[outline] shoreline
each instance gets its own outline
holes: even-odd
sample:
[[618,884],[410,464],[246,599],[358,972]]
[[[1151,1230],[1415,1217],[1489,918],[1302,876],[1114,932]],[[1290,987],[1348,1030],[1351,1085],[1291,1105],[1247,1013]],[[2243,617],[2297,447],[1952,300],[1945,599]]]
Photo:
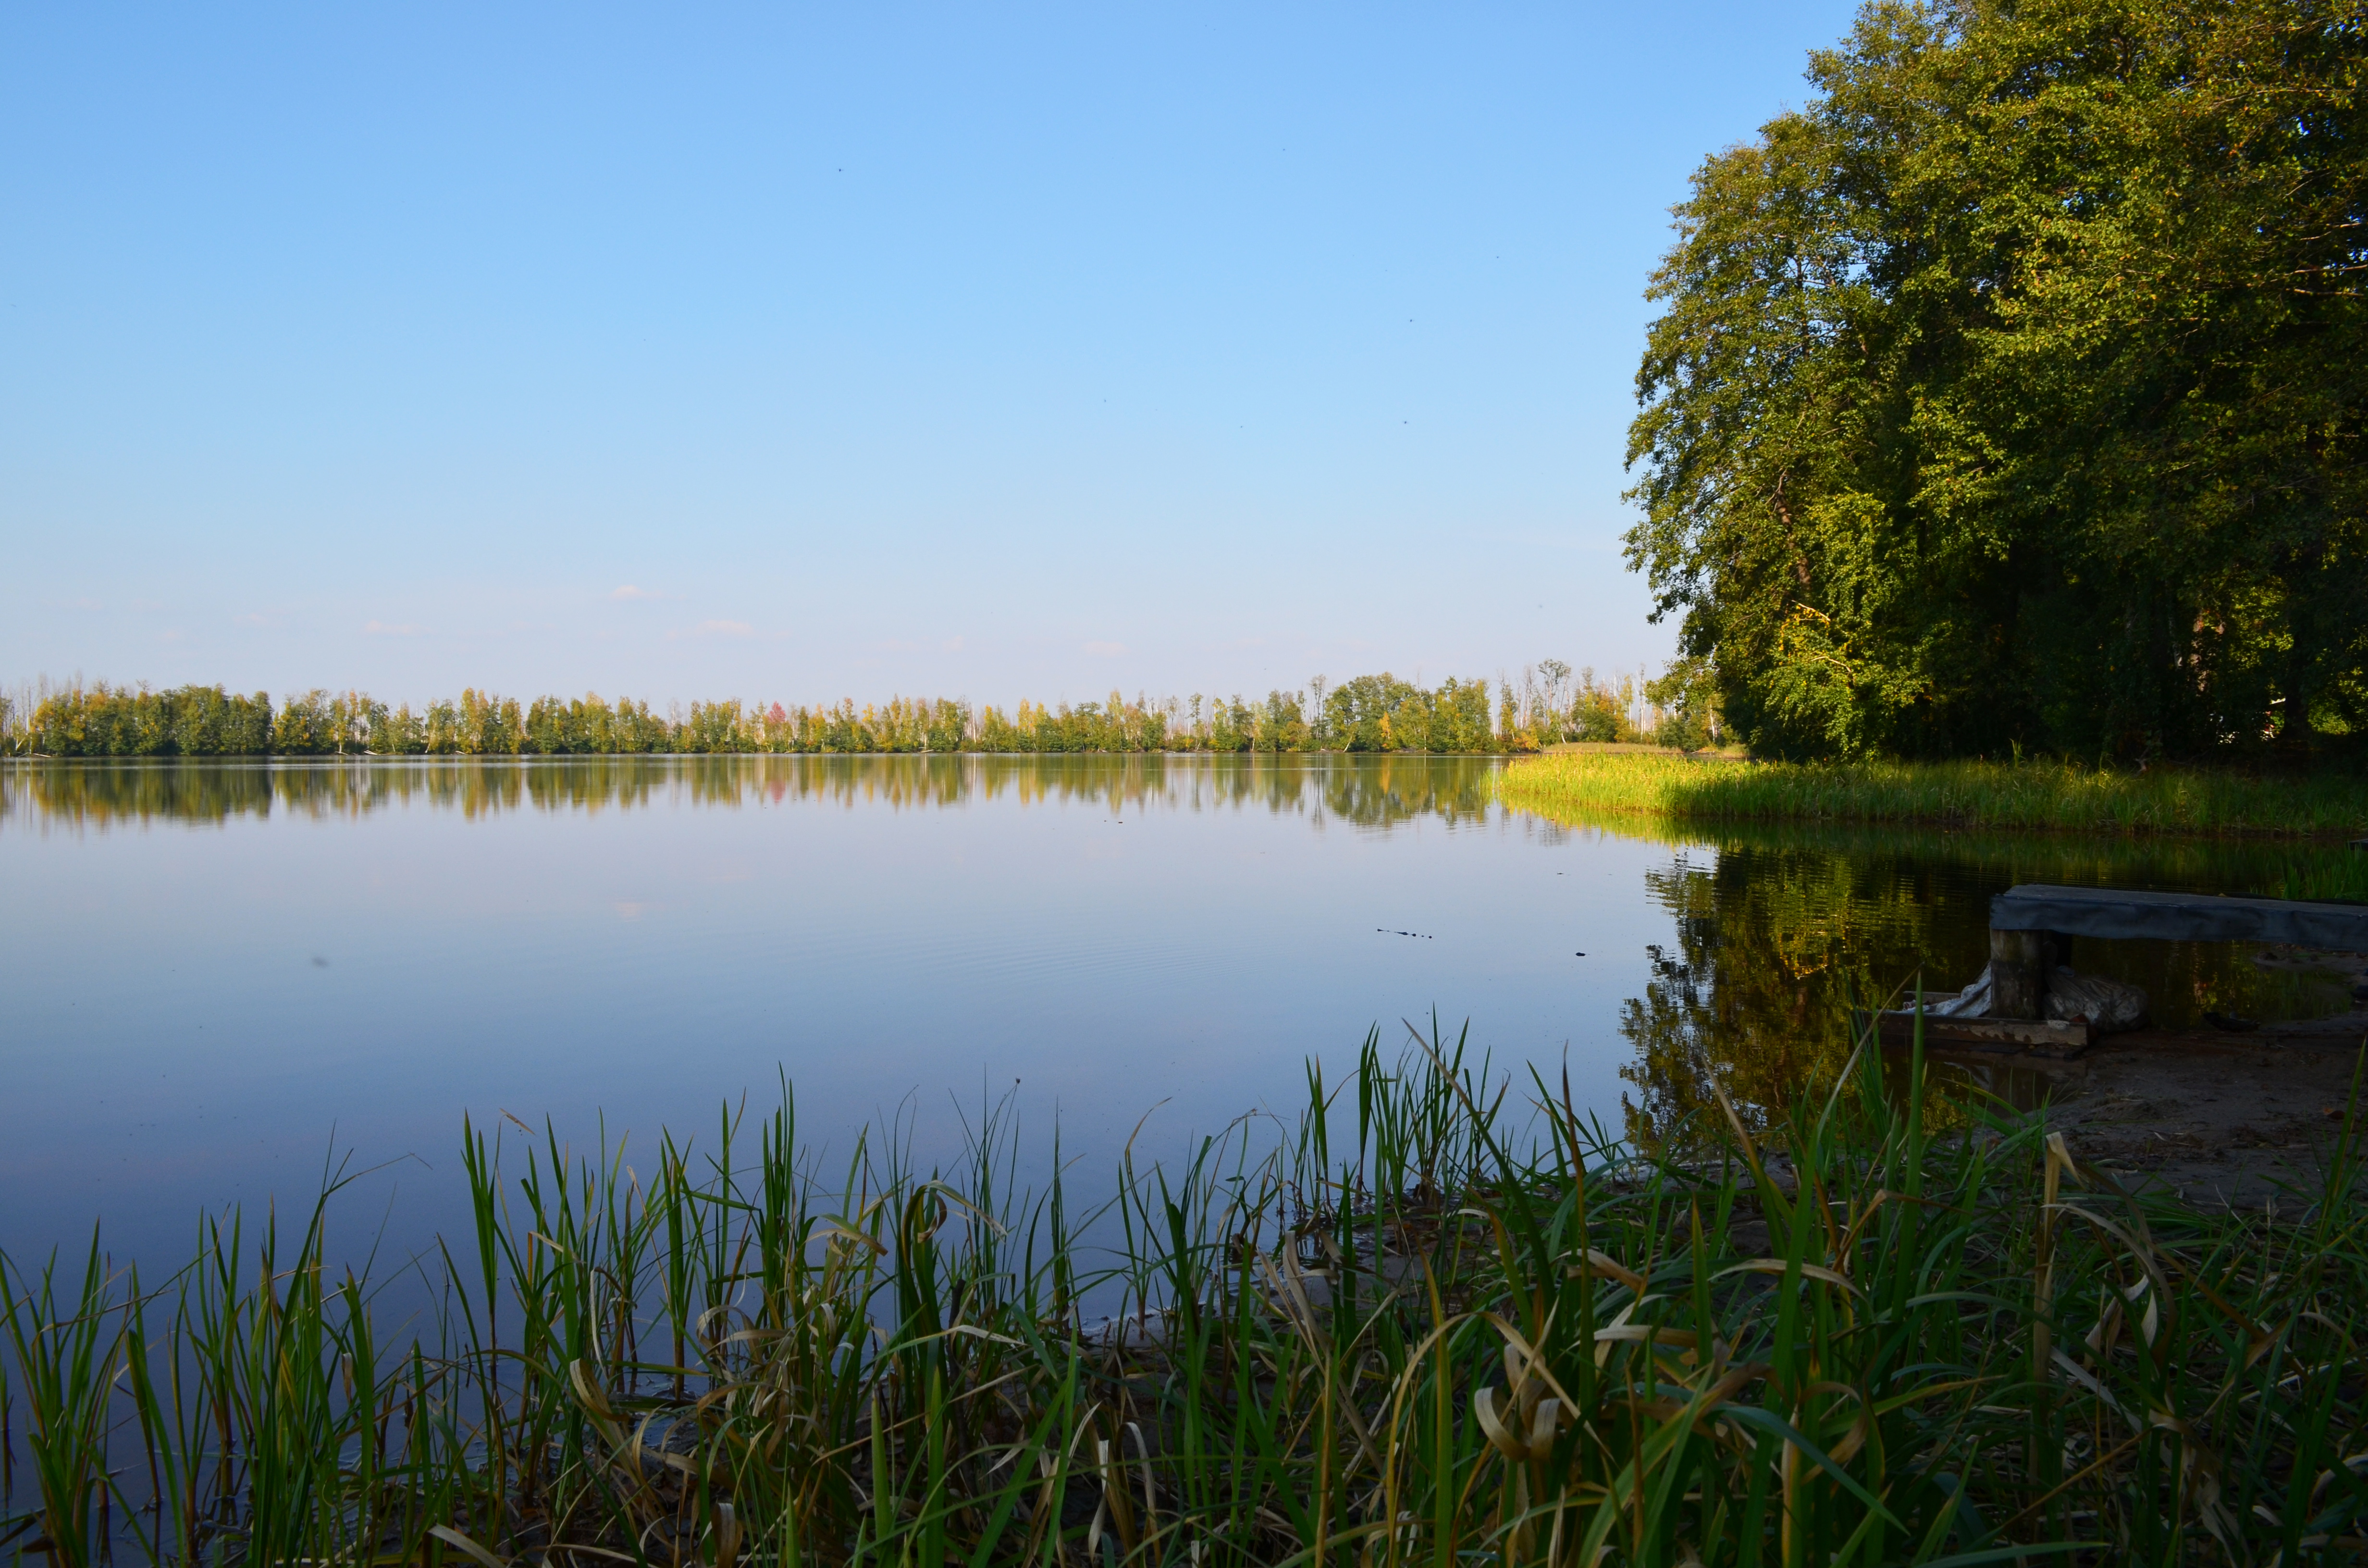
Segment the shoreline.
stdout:
[[2194,767],[2120,772],[2051,762],[1800,764],[1757,762],[1729,767],[1715,760],[1657,756],[1567,752],[1510,760],[1497,778],[1495,794],[1500,803],[1577,826],[1598,814],[1647,814],[1692,823],[1785,823],[2024,833],[2110,834],[2131,837],[2230,838],[2358,846],[2368,830],[2368,779],[2333,771],[2291,776]]

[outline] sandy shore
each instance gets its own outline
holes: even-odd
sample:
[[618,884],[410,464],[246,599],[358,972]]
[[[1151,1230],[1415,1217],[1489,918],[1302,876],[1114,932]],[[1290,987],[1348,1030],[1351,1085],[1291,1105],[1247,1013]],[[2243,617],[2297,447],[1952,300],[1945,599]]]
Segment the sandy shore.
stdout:
[[2167,1187],[2193,1202],[2260,1207],[2298,1189],[2315,1190],[2323,1153],[2340,1132],[2363,1043],[2368,1043],[2368,1009],[2305,1022],[2265,1023],[2243,1032],[2141,1030],[2109,1038],[2072,1062],[1959,1058],[1977,1082],[2027,1109],[2049,1102],[2051,1125],[2065,1132],[2075,1154],[2131,1184]]

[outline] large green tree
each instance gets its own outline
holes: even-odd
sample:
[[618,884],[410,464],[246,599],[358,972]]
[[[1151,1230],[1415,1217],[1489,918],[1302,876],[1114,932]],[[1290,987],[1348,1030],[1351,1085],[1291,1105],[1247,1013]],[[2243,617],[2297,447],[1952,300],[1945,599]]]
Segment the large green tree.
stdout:
[[1812,57],[1813,102],[1701,166],[1649,294],[1664,305],[1644,357],[1630,454],[1645,518],[1627,536],[1631,562],[1647,571],[1659,614],[1681,612],[1685,653],[1715,662],[1725,717],[1759,750],[1790,755],[2003,753],[2014,745],[2090,756],[2200,756],[2272,744],[2302,751],[2368,733],[2368,508],[2360,455],[2368,363],[2368,195],[2360,97],[2368,27],[2361,6],[2317,0],[1975,0],[1964,4],[1870,4],[1843,47]]

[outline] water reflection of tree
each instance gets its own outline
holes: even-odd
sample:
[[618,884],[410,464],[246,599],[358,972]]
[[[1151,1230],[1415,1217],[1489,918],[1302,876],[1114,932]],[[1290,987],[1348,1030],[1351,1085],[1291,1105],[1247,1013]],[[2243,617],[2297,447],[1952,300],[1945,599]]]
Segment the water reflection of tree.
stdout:
[[283,813],[312,818],[357,818],[395,807],[450,811],[471,819],[528,809],[549,812],[643,809],[659,802],[732,809],[801,803],[929,810],[1007,798],[1023,806],[1090,803],[1110,812],[1260,810],[1377,829],[1434,816],[1454,825],[1486,815],[1491,761],[1469,756],[602,756],[562,759],[461,758],[302,762],[73,762],[11,766],[0,770],[0,817],[14,815],[30,828],[104,828],[116,824],[166,822],[205,825]]
[[[2302,845],[2058,835],[1985,835],[1759,828],[1717,830],[1714,843],[1683,842],[1670,864],[1645,874],[1648,893],[1672,916],[1673,940],[1646,949],[1653,970],[1643,994],[1623,1004],[1621,1029],[1637,1055],[1622,1071],[1629,1133],[1656,1141],[1717,1109],[1709,1086],[1715,1078],[1746,1114],[1758,1117],[1827,1091],[1849,1052],[1849,1012],[1922,976],[1926,988],[1953,990],[1976,977],[1987,959],[1988,899],[2020,881],[2216,892],[2273,888],[2343,850]],[[2207,1009],[2258,1018],[2301,1017],[2349,1007],[2340,988],[2258,968],[2244,944],[2078,941],[2072,949],[2075,967],[2141,986],[2157,1025],[2196,1028]]]
[[1631,1136],[1656,1142],[1675,1136],[1688,1121],[1719,1114],[1710,1087],[1714,1078],[1747,1114],[1760,1117],[1828,1087],[1849,1054],[1849,1009],[1882,997],[1924,965],[1940,973],[1976,961],[1964,951],[1968,929],[1986,941],[1986,895],[1969,911],[1973,890],[1892,857],[1849,857],[1810,849],[1727,846],[1709,858],[1682,853],[1668,869],[1646,873],[1647,890],[1674,917],[1675,945],[1649,947],[1654,971],[1644,995],[1623,1003],[1621,1030],[1637,1049],[1637,1061],[1621,1071],[1636,1094],[1622,1096]]

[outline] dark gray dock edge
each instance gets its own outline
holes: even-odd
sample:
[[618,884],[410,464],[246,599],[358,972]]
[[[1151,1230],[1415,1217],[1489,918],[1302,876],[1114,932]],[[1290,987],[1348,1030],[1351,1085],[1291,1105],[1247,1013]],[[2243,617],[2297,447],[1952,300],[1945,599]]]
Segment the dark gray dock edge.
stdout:
[[2026,884],[1993,897],[1990,924],[1993,931],[2043,931],[2103,938],[2279,943],[2350,951],[2368,951],[2368,905]]

